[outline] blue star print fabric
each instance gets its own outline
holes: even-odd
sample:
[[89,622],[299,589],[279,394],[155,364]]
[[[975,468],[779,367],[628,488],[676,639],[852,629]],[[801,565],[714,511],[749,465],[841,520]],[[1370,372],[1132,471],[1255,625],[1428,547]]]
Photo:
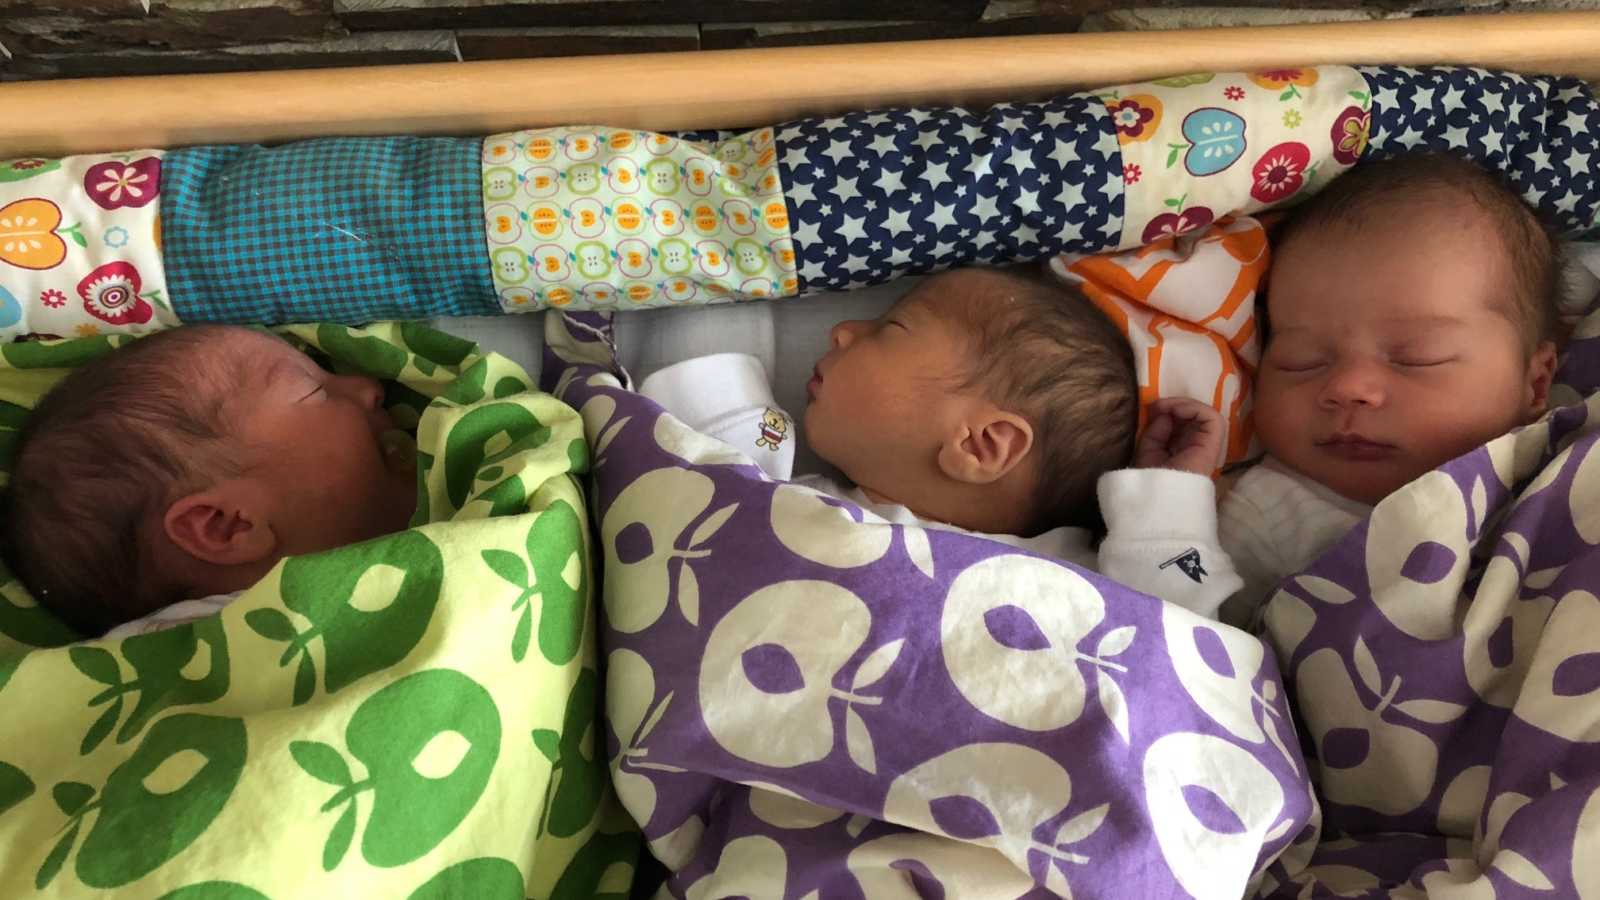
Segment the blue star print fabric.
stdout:
[[1090,94],[1075,94],[1036,104],[1000,104],[978,115],[958,108],[930,110],[898,109],[789,122],[777,131],[780,173],[785,186],[803,293],[852,288],[965,264],[995,265],[1033,260],[1064,251],[1094,252],[1116,247],[1123,225],[1123,179],[1116,133],[1102,101]]
[[1362,163],[1414,152],[1437,151],[1463,155],[1489,168],[1501,170],[1524,197],[1568,238],[1596,234],[1596,220],[1600,207],[1600,178],[1596,178],[1596,136],[1600,131],[1600,106],[1580,79],[1537,77],[1452,67],[1357,66],[1372,90],[1373,116],[1370,142]]

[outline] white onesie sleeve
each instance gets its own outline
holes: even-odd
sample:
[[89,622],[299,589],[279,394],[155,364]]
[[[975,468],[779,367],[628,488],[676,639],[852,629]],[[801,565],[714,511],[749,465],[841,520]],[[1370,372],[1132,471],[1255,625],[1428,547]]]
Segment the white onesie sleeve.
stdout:
[[1170,469],[1121,469],[1104,474],[1098,482],[1098,496],[1108,532],[1098,551],[1099,573],[1124,585],[1214,619],[1222,602],[1242,588],[1244,583],[1218,541],[1215,486],[1209,477]]
[[754,461],[773,479],[786,480],[792,475],[796,422],[776,404],[764,365],[753,354],[725,353],[686,360],[656,371],[641,382],[638,393],[654,401],[693,430],[725,442]]

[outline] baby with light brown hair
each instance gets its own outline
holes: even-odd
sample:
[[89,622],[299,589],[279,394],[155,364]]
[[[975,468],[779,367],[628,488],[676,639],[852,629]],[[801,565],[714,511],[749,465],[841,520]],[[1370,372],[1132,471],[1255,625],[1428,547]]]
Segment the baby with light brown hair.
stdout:
[[[1180,472],[1161,469],[1128,470],[1139,409],[1131,347],[1105,315],[1076,292],[1015,271],[965,268],[925,279],[876,320],[841,322],[830,330],[830,349],[818,360],[809,387],[802,434],[812,451],[848,479],[848,486],[814,475],[796,482],[848,501],[889,522],[977,534],[1046,557],[1071,562],[1207,616],[1239,584],[1215,541],[1214,510]],[[670,397],[710,395],[730,382],[707,374],[702,358],[678,364],[700,384],[661,385],[677,378],[676,365],[647,378],[646,396]],[[770,391],[759,397],[726,401],[756,409],[771,402]],[[1095,551],[1092,532],[1103,514],[1108,533]],[[718,435],[738,447],[747,442],[729,429]],[[788,470],[768,472],[787,480]]]
[[912,290],[878,320],[841,322],[830,331],[831,349],[816,363],[804,417],[804,437],[817,455],[840,470],[866,497],[907,506],[916,516],[983,533],[1036,535],[1060,526],[1093,524],[1096,482],[1103,473],[1126,464],[1133,445],[1137,403],[1130,348],[1108,319],[1084,299],[1038,279],[1007,271],[964,268],[931,278]]

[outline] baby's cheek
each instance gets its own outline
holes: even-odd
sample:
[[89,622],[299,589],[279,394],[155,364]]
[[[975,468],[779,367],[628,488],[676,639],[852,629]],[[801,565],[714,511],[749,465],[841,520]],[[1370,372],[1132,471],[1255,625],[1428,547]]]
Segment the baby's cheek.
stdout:
[[1468,453],[1509,430],[1510,426],[1493,419],[1486,418],[1471,422],[1451,422],[1431,435],[1425,449],[1426,457],[1418,462],[1426,469],[1431,470],[1457,457]]
[[1274,452],[1277,445],[1283,444],[1286,436],[1303,430],[1303,416],[1296,416],[1293,405],[1281,390],[1258,391],[1253,416],[1253,426],[1260,441],[1269,452]]
[[804,415],[802,425],[805,445],[822,461],[843,471],[858,468],[861,441],[857,438],[863,431],[858,421],[849,415],[842,415],[836,407],[824,410],[820,408],[821,404],[812,404]]

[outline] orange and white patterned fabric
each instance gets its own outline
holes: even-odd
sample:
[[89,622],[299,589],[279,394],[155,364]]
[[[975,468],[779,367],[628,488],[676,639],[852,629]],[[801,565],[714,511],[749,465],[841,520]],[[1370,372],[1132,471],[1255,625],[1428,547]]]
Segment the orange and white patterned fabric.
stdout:
[[1160,397],[1187,397],[1211,404],[1223,414],[1227,426],[1224,465],[1252,456],[1254,440],[1250,417],[1252,384],[1261,353],[1256,298],[1269,264],[1267,233],[1260,223],[1249,217],[1225,217],[1205,230],[1186,235],[1165,237],[1147,246],[1114,254],[1063,254],[1049,262],[1053,274],[1079,289],[1111,318],[1132,344],[1140,390],[1141,430],[1149,404]]

